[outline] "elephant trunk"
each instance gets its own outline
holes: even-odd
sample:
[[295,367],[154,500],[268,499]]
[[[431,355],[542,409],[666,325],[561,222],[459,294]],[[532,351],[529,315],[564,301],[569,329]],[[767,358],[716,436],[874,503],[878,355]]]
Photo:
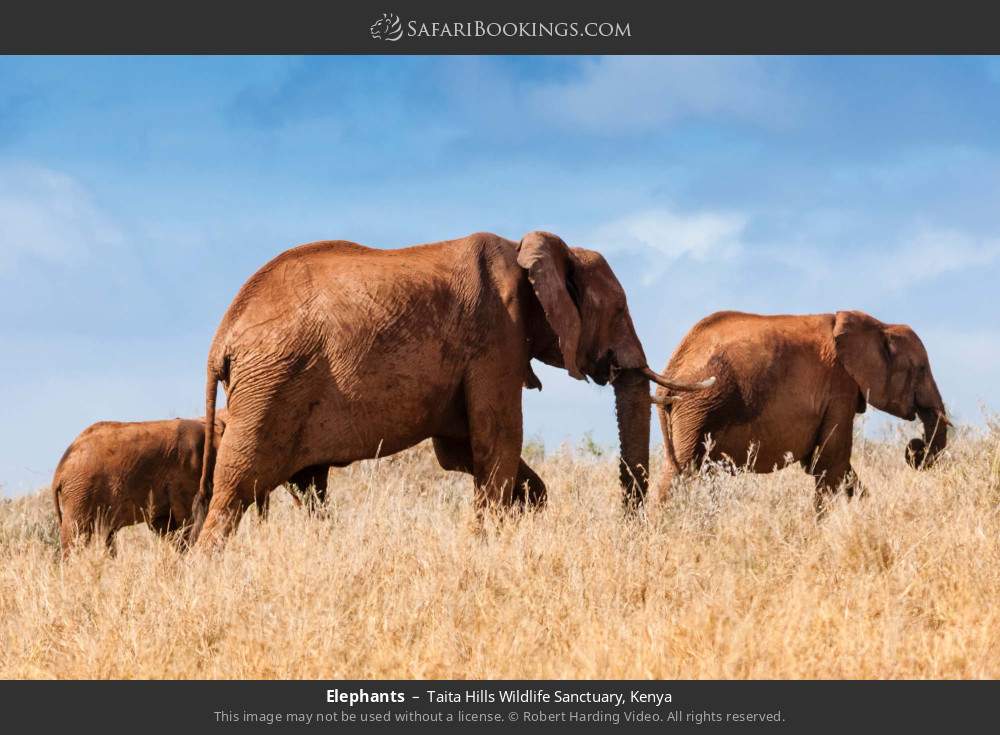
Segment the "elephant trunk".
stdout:
[[944,450],[947,444],[947,430],[951,423],[947,419],[944,403],[935,381],[928,366],[923,379],[917,387],[914,399],[917,414],[923,425],[923,438],[915,438],[909,442],[906,452],[907,460],[912,467],[919,469],[928,468],[932,466],[940,453]]
[[937,457],[947,447],[947,429],[950,424],[946,418],[943,406],[939,408],[928,408],[918,407],[917,413],[923,424],[923,438],[914,438],[908,444],[906,453],[908,464],[917,469],[931,468]]
[[624,502],[627,510],[635,510],[643,503],[648,487],[651,408],[649,390],[649,382],[640,369],[626,369],[614,381],[615,398],[620,444],[620,480],[624,493]]

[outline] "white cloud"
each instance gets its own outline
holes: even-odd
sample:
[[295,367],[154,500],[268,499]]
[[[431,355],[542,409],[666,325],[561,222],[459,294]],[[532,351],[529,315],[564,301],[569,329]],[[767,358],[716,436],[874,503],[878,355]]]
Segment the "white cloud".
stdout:
[[836,226],[836,217],[819,216],[809,218],[799,223],[801,231],[793,239],[780,243],[755,246],[755,253],[771,261],[793,269],[814,282],[837,280],[851,284],[860,291],[902,291],[944,275],[989,266],[1000,259],[1000,238],[975,234],[957,229],[923,226],[880,243],[858,242],[858,235],[846,226]]
[[788,236],[762,240],[757,233],[751,238],[747,232],[752,221],[756,230],[770,224],[766,215],[719,209],[683,211],[668,207],[655,207],[634,212],[597,226],[576,240],[599,243],[602,250],[643,254],[648,260],[642,280],[645,285],[658,280],[678,260],[717,264],[728,262],[745,265],[751,254],[757,266],[770,263],[798,273],[807,284],[838,282],[860,293],[873,291],[903,291],[948,274],[962,273],[1000,263],[1000,237],[926,224],[909,227],[872,245],[866,232],[863,239],[851,216],[833,211],[820,211],[784,223]]
[[122,234],[108,216],[102,212],[84,186],[66,174],[38,167],[19,166],[0,169],[0,272],[11,270],[21,258],[32,257],[52,264],[71,265],[82,261],[103,249],[120,245],[123,240]]
[[786,126],[795,115],[794,97],[787,93],[784,75],[776,62],[749,57],[663,57],[613,56],[584,61],[581,76],[575,80],[544,83],[534,88],[528,96],[539,115],[564,125],[604,134],[643,131],[657,128],[686,117],[724,116],[771,126]]
[[979,237],[955,230],[930,229],[921,231],[898,247],[884,254],[877,254],[872,258],[874,275],[890,288],[902,289],[923,281],[930,280],[946,273],[963,271],[972,268],[989,265],[1000,257],[1000,238]]
[[681,212],[666,208],[655,208],[634,213],[600,226],[596,229],[588,240],[601,243],[601,248],[608,251],[631,251],[644,252],[649,256],[650,266],[643,278],[644,283],[650,283],[663,274],[674,261],[686,257],[699,261],[733,259],[743,251],[742,237],[747,224],[747,217],[739,213],[720,211]]

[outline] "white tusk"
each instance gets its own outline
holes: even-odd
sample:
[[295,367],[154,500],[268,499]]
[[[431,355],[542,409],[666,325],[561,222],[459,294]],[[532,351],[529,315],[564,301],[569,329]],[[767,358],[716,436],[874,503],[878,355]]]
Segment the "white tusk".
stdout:
[[646,378],[659,385],[668,389],[678,391],[691,391],[700,390],[711,387],[717,379],[713,376],[698,383],[688,383],[670,380],[646,367],[640,370]]

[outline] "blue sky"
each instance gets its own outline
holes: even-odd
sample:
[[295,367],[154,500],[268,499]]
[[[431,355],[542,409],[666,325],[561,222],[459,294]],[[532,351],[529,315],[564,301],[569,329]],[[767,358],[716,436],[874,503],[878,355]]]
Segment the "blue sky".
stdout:
[[[539,227],[605,253],[624,285],[650,361],[658,369],[694,321],[719,308],[786,313],[863,309],[886,321],[910,323],[925,340],[944,397],[956,419],[974,424],[1000,405],[1000,329],[996,296],[1000,270],[1000,62],[996,58],[926,57],[608,57],[52,58],[0,58],[0,373],[4,410],[0,433],[0,488],[9,496],[46,485],[63,449],[84,426],[98,419],[136,420],[201,414],[205,352],[219,319],[241,283],[265,261],[292,244],[333,237],[389,248],[490,230],[514,239]],[[589,430],[602,443],[615,441],[611,390],[576,382],[560,371],[540,369],[545,391],[525,393],[526,433],[554,446]]]

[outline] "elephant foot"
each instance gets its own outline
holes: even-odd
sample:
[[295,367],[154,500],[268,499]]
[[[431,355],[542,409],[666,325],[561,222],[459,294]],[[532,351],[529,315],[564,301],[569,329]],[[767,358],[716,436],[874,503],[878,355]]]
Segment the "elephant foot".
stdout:
[[547,504],[547,490],[545,485],[539,480],[536,482],[524,481],[515,486],[512,496],[512,501],[516,509],[532,511],[544,509]]

